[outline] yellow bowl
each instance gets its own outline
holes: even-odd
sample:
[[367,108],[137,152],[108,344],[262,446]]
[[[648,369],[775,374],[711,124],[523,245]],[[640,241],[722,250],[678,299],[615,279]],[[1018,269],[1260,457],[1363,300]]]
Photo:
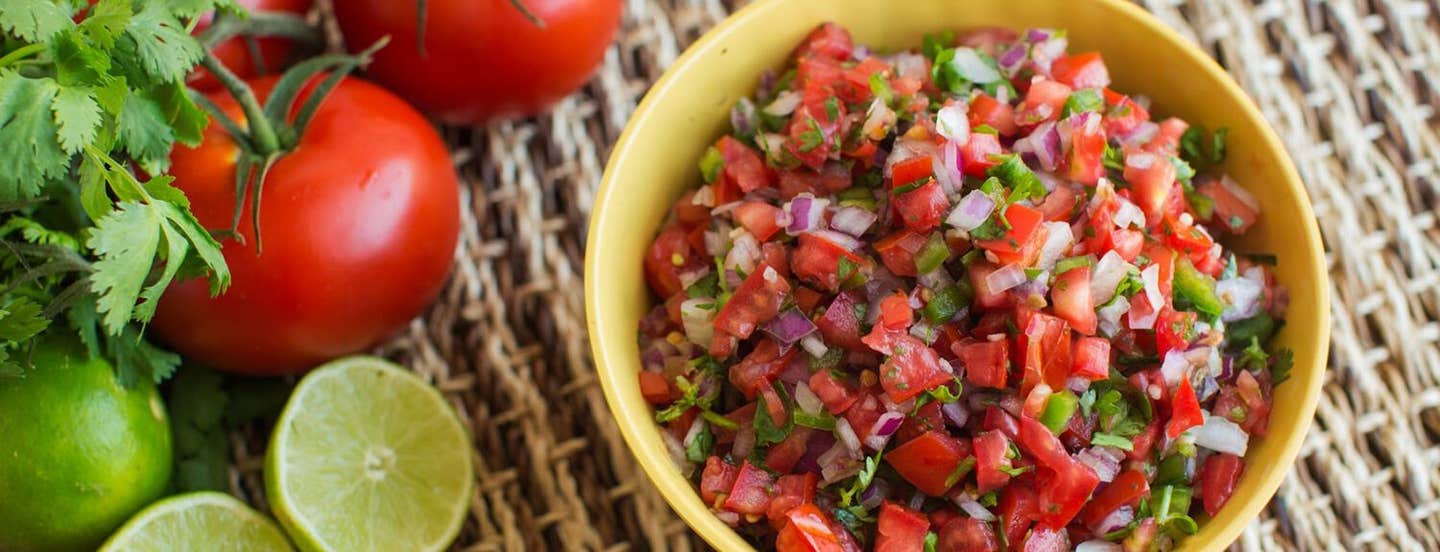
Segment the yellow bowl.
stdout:
[[592,348],[607,401],[634,455],[673,508],[710,544],[722,550],[745,550],[749,544],[712,515],[669,458],[651,413],[638,388],[638,322],[652,304],[642,276],[642,256],[676,198],[698,183],[697,159],[728,127],[728,112],[736,100],[752,93],[763,70],[782,67],[793,48],[819,23],[834,20],[853,32],[856,42],[882,48],[918,47],[923,33],[986,26],[1066,28],[1072,51],[1099,50],[1109,66],[1116,90],[1150,96],[1157,116],[1173,115],[1211,128],[1229,126],[1229,157],[1224,167],[1262,203],[1262,219],[1237,246],[1242,250],[1274,252],[1279,256],[1278,279],[1289,288],[1291,302],[1279,343],[1295,350],[1292,378],[1277,389],[1268,435],[1250,448],[1244,475],[1226,508],[1184,543],[1182,550],[1221,550],[1233,542],[1274,493],[1294,460],[1311,420],[1323,378],[1329,331],[1329,296],[1321,242],[1310,203],[1289,157],[1255,105],[1212,59],[1138,7],[1120,0],[1014,0],[877,2],[872,0],[759,0],[721,23],[688,49],[646,95],[612,152],[592,215],[586,259],[585,294]]

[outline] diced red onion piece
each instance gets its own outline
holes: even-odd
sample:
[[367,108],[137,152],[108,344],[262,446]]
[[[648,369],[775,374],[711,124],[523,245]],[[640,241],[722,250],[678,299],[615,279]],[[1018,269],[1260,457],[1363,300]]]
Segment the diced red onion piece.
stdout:
[[890,483],[886,480],[882,478],[874,478],[871,483],[861,494],[860,501],[861,505],[870,510],[873,510],[881,505],[885,499],[889,497]]
[[1122,328],[1120,321],[1121,317],[1129,311],[1130,307],[1130,302],[1122,299],[1110,302],[1097,309],[1097,313],[1099,320],[1099,329],[1106,337],[1114,337]]
[[806,336],[800,340],[801,347],[809,354],[813,357],[818,358],[825,356],[828,353],[829,349],[818,335],[812,334]]
[[803,100],[803,95],[797,91],[791,90],[784,90],[779,93],[774,101],[773,101],[763,109],[766,114],[776,117],[782,117],[790,115],[800,105]]
[[1007,76],[1013,77],[1023,65],[1027,58],[1028,48],[1025,44],[1017,42],[1004,52],[997,60],[1000,68]]
[[761,256],[760,244],[755,237],[747,232],[743,232],[734,239],[732,247],[726,258],[724,265],[727,269],[737,269],[748,274],[753,272],[758,264]]
[[789,221],[786,230],[788,234],[795,235],[816,230],[823,229],[823,215],[829,203],[829,199],[819,199],[806,191],[798,195],[785,205],[781,212],[789,214]]
[[1139,124],[1129,132],[1121,135],[1117,137],[1122,146],[1131,147],[1141,146],[1151,141],[1158,133],[1159,129],[1159,125],[1150,121],[1144,121]]
[[711,209],[711,216],[717,216],[722,215],[733,211],[741,205],[742,201],[734,201],[732,202],[717,206]]
[[1160,267],[1158,263],[1152,263],[1141,271],[1144,292],[1151,305],[1157,307],[1164,305],[1164,300],[1158,280]]
[[1009,290],[1023,283],[1027,280],[1023,269],[1018,262],[1004,266],[990,273],[986,278],[986,286],[991,293],[997,293]]
[[704,421],[703,417],[697,416],[692,422],[686,434],[682,443],[686,447],[690,447],[694,440],[701,432],[705,426],[706,422]]
[[983,84],[997,81],[1002,78],[998,71],[983,60],[975,49],[966,47],[955,48],[955,54],[950,63],[958,75],[971,82]]
[[819,237],[828,241],[832,244],[848,251],[854,252],[859,250],[863,247],[863,243],[856,238],[847,234],[830,230],[817,230],[810,233],[814,236]]
[[1034,154],[1044,171],[1053,171],[1059,165],[1062,155],[1062,141],[1056,125],[1052,122],[1046,121],[1037,126],[1029,135],[1016,141],[1013,149],[1018,152],[1029,152]]
[[1126,228],[1132,226],[1143,228],[1146,226],[1145,214],[1137,205],[1130,201],[1123,198],[1119,200],[1119,206],[1114,216],[1113,222],[1117,228]]
[[944,106],[937,112],[936,129],[939,134],[955,144],[965,144],[969,139],[970,131],[969,122],[967,117],[968,105],[962,102],[955,102]]
[[1248,448],[1249,435],[1238,425],[1232,422],[1223,416],[1215,415],[1207,415],[1204,424],[1194,430],[1195,445],[1209,449],[1238,456],[1244,456]]
[[1097,451],[1092,447],[1076,454],[1075,459],[1093,470],[1101,481],[1107,483],[1113,481],[1120,470],[1120,464],[1118,460],[1106,454]]
[[849,452],[851,456],[856,458],[860,457],[862,445],[858,436],[846,418],[838,417],[836,425],[836,433],[839,438],[840,442]]
[[720,254],[724,249],[726,244],[724,235],[718,232],[712,231],[706,231],[704,234],[704,243],[707,254],[712,257]]
[[897,114],[880,98],[875,98],[867,109],[861,129],[865,137],[875,140],[882,140],[896,124],[898,120]]
[[923,80],[930,75],[930,67],[928,62],[924,56],[913,52],[902,52],[891,56],[891,60],[895,68],[896,75],[902,78],[911,78]]
[[823,408],[823,404],[810,388],[807,383],[802,381],[796,385],[794,396],[797,405],[803,411],[808,414],[815,415],[819,414]]
[[1121,529],[1129,525],[1130,522],[1134,520],[1134,509],[1130,506],[1126,505],[1119,508],[1112,512],[1095,525],[1089,528],[1096,534],[1107,534]]
[[[752,424],[741,424],[736,434],[735,439],[732,445],[732,455],[738,458],[744,458],[748,457],[754,446],[756,441],[756,435]],[[661,431],[662,435],[669,432]]]
[[1100,539],[1092,539],[1080,543],[1075,547],[1075,552],[1120,552],[1124,549],[1120,544]]
[[1043,225],[1047,231],[1046,240],[1041,249],[1037,267],[1046,270],[1052,269],[1060,258],[1064,257],[1074,243],[1074,237],[1071,227],[1067,223],[1059,221],[1044,222]]
[[990,216],[996,205],[994,199],[979,190],[973,190],[962,198],[956,207],[947,218],[946,222],[955,228],[969,232],[980,226]]
[[967,514],[971,517],[984,522],[992,522],[997,519],[995,515],[979,503],[973,497],[963,494],[955,498],[955,503]]
[[843,443],[837,441],[833,446],[819,457],[818,461],[820,468],[822,480],[827,484],[846,479],[858,473],[861,465],[855,460],[860,456],[856,453],[851,453]]
[[912,495],[909,501],[908,505],[911,510],[920,511],[925,501],[929,497],[917,489]]
[[759,119],[753,102],[748,98],[741,98],[731,110],[731,123],[737,133],[744,135],[748,135],[754,132],[759,126]]
[[964,177],[960,170],[958,148],[953,141],[941,145],[941,154],[932,158],[932,171],[942,189],[947,196],[952,196],[959,193],[963,187]]
[[781,313],[763,327],[765,332],[775,337],[780,343],[792,345],[816,331],[817,327],[807,316],[792,308]]
[[1089,389],[1091,382],[1090,380],[1083,377],[1075,376],[1069,376],[1066,380],[1066,388],[1078,395],[1082,394]]
[[1150,169],[1158,159],[1156,155],[1146,152],[1138,152],[1128,155],[1125,159],[1125,166],[1141,170]]
[[1108,252],[1098,261],[1092,274],[1092,298],[1095,304],[1104,304],[1114,297],[1119,284],[1134,267],[1126,261],[1119,254],[1112,250]]
[[688,461],[685,446],[668,431],[659,431],[661,437],[672,460],[679,469],[687,475],[694,469],[694,465]]
[[1159,313],[1159,308],[1151,309],[1149,313],[1142,316],[1138,314],[1138,311],[1130,311],[1127,318],[1128,322],[1128,327],[1133,330],[1149,330],[1153,329]]
[[1040,69],[1041,73],[1049,76],[1052,62],[1065,54],[1068,43],[1065,37],[1052,34],[1044,39],[1032,42],[1030,57],[1035,66]]
[[918,320],[910,327],[909,332],[911,336],[916,338],[928,345],[932,344],[938,336],[938,332],[925,320]]
[[861,207],[848,206],[839,208],[830,220],[830,227],[857,238],[863,235],[876,221],[879,217],[874,213]]
[[970,413],[961,402],[957,401],[956,402],[948,403],[942,405],[941,410],[945,417],[954,427],[959,428],[964,427],[969,419]]
[[694,298],[685,300],[681,305],[681,314],[684,331],[688,340],[697,345],[708,347],[713,336],[713,319],[716,311],[711,307],[716,302],[712,298]]
[[717,518],[728,526],[733,527],[738,527],[741,521],[741,517],[739,513],[728,511],[719,511],[713,513]]
[[1221,319],[1226,322],[1231,322],[1251,317],[1257,314],[1260,309],[1260,298],[1264,288],[1263,281],[1247,277],[1231,278],[1219,281],[1216,285],[1216,294],[1224,306]]
[[[779,374],[779,380],[787,384],[793,385],[802,382],[807,381],[811,375],[809,368],[809,360],[796,354]],[[780,354],[786,354],[793,345],[786,345],[782,344],[780,347]]]

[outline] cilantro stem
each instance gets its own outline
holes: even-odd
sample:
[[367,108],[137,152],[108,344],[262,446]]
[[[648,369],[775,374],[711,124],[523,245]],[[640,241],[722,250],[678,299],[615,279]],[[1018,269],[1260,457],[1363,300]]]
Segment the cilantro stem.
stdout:
[[46,44],[30,44],[17,49],[0,58],[0,68],[6,67],[18,61],[19,61],[46,50]]

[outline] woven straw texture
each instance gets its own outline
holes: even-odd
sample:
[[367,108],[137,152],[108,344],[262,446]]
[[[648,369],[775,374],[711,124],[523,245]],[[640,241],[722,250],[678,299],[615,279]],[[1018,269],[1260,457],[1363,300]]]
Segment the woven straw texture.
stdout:
[[[1261,518],[1250,525],[1236,546],[1248,550],[1440,550],[1440,279],[1440,229],[1435,225],[1440,193],[1440,10],[1438,0],[1142,0],[1142,5],[1216,57],[1250,94],[1285,141],[1307,186],[1325,238],[1334,308],[1330,369],[1311,432],[1287,480]],[[474,437],[476,492],[457,550],[688,550],[704,547],[652,488],[631,456],[608,413],[589,357],[580,281],[588,216],[608,151],[642,95],[688,44],[737,6],[718,0],[626,0],[622,29],[597,74],[585,88],[539,118],[445,132],[463,180],[464,228],[451,283],[430,312],[380,351],[432,379],[461,413]],[[265,507],[260,471],[266,427],[249,427],[232,435],[234,491]]]

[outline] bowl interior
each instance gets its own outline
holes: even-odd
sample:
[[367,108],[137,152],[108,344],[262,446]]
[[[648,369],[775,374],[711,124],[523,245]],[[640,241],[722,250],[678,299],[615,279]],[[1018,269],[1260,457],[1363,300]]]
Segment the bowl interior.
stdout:
[[1229,127],[1229,155],[1224,168],[1262,203],[1261,221],[1235,246],[1244,251],[1276,253],[1279,258],[1277,277],[1289,288],[1291,303],[1279,342],[1296,352],[1291,379],[1277,389],[1268,435],[1251,446],[1244,475],[1228,506],[1184,544],[1183,550],[1220,550],[1229,544],[1268,501],[1287,471],[1309,426],[1324,369],[1328,338],[1328,286],[1319,236],[1310,205],[1289,157],[1254,105],[1211,59],[1140,9],[1123,1],[1012,0],[875,2],[866,0],[765,0],[740,11],[693,45],[649,92],[613,151],[593,213],[586,259],[586,303],[593,351],[609,405],[637,459],[671,505],[702,537],[721,550],[744,549],[747,544],[711,514],[668,457],[649,408],[638,391],[638,323],[652,303],[641,275],[642,256],[677,196],[698,183],[697,159],[728,127],[728,112],[736,100],[752,93],[763,70],[782,67],[792,49],[815,25],[832,20],[851,30],[857,43],[885,50],[918,47],[924,33],[987,26],[1063,28],[1069,33],[1071,51],[1099,50],[1104,56],[1117,90],[1151,97],[1155,117],[1176,116],[1212,128]]

